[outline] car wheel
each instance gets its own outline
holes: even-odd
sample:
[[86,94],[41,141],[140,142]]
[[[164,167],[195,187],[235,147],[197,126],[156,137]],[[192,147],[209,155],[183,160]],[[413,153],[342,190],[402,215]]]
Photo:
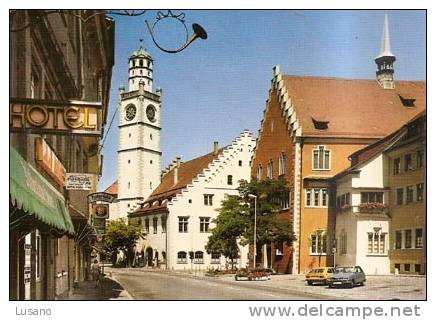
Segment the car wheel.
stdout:
[[355,286],[355,282],[353,279],[350,284],[350,288],[353,288]]
[[307,284],[310,286],[314,285],[313,284],[313,282],[311,281],[307,281]]
[[359,284],[362,286],[365,286],[365,281],[363,281]]
[[332,284],[328,284],[329,289],[330,288],[333,288],[333,285]]

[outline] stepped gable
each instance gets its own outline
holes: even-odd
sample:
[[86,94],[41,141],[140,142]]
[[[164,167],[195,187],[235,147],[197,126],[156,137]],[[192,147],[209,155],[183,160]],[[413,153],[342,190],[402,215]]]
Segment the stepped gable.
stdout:
[[[147,200],[136,210],[130,214],[131,217],[157,213],[168,211],[167,206],[178,200],[177,198],[183,197],[182,193],[186,192],[196,184],[202,181],[210,182],[219,170],[223,169],[229,159],[234,157],[234,154],[239,151],[237,147],[243,137],[251,139],[254,145],[255,141],[250,130],[244,130],[231,144],[217,150],[217,152],[211,152],[202,156],[183,163],[178,164],[172,163],[170,169],[164,170],[164,175],[160,184],[153,192]],[[174,185],[174,170],[177,169],[177,183]]]
[[[357,79],[346,79],[326,77],[282,75],[279,66],[274,66],[272,83],[264,112],[268,110],[272,94],[277,94],[282,111],[282,115],[287,123],[289,135],[294,138],[299,137],[374,138],[381,138],[387,135],[426,109],[426,81],[395,81],[395,89],[385,90],[375,80]],[[262,118],[258,136],[262,135],[264,121]]]

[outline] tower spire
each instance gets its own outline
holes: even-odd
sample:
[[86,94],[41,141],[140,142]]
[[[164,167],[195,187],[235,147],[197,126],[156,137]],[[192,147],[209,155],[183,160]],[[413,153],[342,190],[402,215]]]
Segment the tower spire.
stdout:
[[393,65],[396,59],[394,54],[391,52],[388,16],[387,12],[385,13],[384,22],[383,33],[382,35],[380,53],[375,59],[378,68],[376,74],[378,82],[382,88],[387,89],[394,89],[395,85],[393,75],[394,72]]

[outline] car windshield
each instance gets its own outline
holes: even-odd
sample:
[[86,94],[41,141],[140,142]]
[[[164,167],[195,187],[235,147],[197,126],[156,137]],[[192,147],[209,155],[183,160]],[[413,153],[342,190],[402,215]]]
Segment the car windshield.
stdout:
[[354,267],[338,267],[340,268],[335,268],[334,273],[353,273],[355,271]]

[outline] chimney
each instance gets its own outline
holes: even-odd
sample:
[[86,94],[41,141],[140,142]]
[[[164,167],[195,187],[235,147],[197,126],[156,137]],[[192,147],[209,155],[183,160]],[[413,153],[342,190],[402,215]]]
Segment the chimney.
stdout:
[[219,149],[219,145],[218,141],[215,141],[214,144],[213,154],[216,155],[218,154]]
[[179,156],[173,161],[174,165],[174,170],[173,168],[174,174],[174,184],[175,186],[178,182],[178,169],[180,165],[180,163],[181,157]]

